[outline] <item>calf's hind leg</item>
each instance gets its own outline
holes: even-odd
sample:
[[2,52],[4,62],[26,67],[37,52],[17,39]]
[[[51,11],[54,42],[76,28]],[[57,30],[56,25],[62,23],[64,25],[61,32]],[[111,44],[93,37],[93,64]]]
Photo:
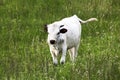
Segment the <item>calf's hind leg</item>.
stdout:
[[75,62],[75,60],[77,56],[78,52],[78,48],[79,46],[75,47],[74,47],[70,49],[69,48],[69,53],[71,61],[74,62]]

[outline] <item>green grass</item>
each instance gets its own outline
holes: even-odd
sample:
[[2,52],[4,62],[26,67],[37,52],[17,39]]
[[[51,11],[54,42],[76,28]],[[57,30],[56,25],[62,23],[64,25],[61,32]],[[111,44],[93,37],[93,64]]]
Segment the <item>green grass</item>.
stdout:
[[[120,78],[120,1],[118,0],[0,0],[0,80],[119,80]],[[84,20],[90,18],[90,17],[94,17],[98,18],[98,22],[93,22],[85,24],[82,25],[82,31],[81,44],[79,48],[79,53],[77,59],[77,60],[74,65],[70,62],[70,59],[68,53],[67,55],[67,59],[65,64],[64,65],[60,65],[60,63],[56,68],[52,63],[52,58],[49,51],[49,48],[46,42],[47,37],[47,33],[45,32],[44,31],[44,24],[50,23],[61,19],[65,17],[74,15],[74,14],[78,15],[80,18]]]

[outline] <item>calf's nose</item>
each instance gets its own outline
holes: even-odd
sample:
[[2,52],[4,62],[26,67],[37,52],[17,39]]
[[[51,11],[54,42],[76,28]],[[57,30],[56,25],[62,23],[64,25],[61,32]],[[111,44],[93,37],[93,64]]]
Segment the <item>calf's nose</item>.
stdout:
[[52,44],[55,44],[55,40],[50,40],[51,45]]

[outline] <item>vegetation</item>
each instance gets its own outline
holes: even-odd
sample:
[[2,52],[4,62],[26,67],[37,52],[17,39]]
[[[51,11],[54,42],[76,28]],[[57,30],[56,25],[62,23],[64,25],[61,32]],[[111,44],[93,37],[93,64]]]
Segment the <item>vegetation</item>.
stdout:
[[[120,78],[120,1],[118,0],[0,0],[0,80],[119,80]],[[67,60],[65,64],[63,65],[54,66],[52,63],[52,59],[49,50],[49,48],[46,42],[47,37],[47,33],[43,30],[44,24],[48,24],[57,20],[61,20],[62,18],[74,15],[74,14],[78,15],[81,19],[85,20],[91,17],[96,17],[100,21],[96,22],[93,22],[85,24],[82,25],[82,31],[81,44],[79,49],[79,53],[77,59],[77,60],[74,65],[70,61],[69,55],[67,55]]]

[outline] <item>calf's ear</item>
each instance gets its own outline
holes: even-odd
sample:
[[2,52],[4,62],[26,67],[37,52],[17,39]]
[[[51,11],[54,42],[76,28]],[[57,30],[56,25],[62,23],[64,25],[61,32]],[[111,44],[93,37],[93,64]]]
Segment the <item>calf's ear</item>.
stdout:
[[47,24],[44,25],[44,29],[47,33],[48,28],[47,30]]
[[66,33],[67,31],[67,29],[63,28],[64,29],[60,29],[60,33]]

